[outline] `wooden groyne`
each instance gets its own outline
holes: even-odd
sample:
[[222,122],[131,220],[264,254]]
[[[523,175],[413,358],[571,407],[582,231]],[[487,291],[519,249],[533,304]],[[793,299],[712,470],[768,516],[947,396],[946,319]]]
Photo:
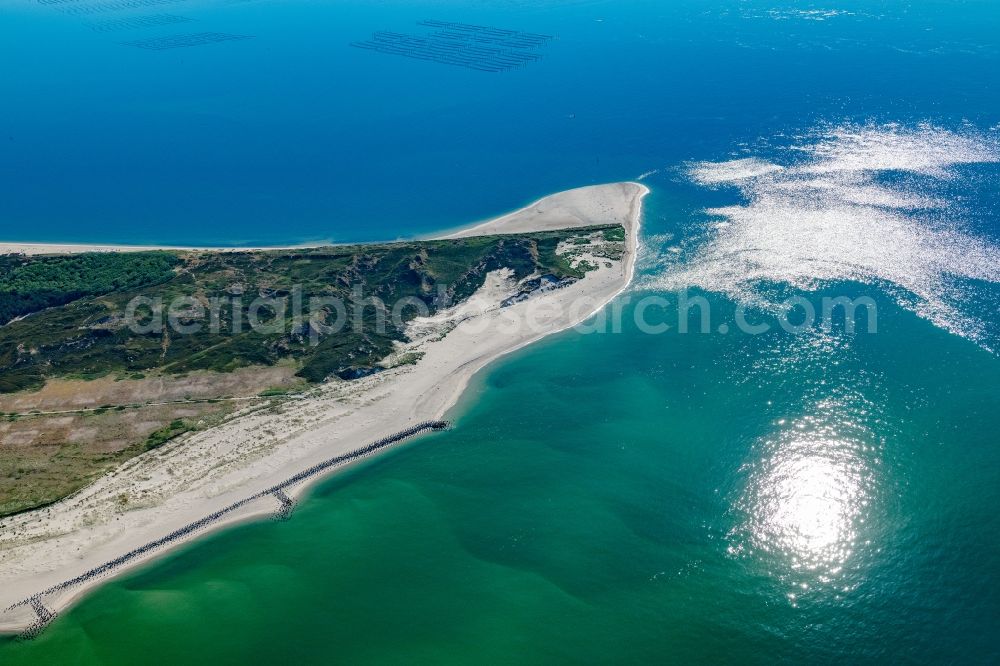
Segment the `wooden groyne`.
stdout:
[[27,600],[30,605],[36,614],[37,618],[21,635],[21,638],[27,639],[34,638],[44,630],[44,628],[54,620],[57,614],[45,607],[41,600],[40,595],[36,595]]
[[275,516],[279,520],[286,520],[290,518],[291,514],[294,509],[295,503],[284,491],[279,489],[272,494],[279,504],[279,508]]
[[276,515],[279,519],[288,517],[294,507],[294,502],[285,491],[290,488],[329,470],[370,456],[392,445],[426,431],[437,431],[447,429],[450,424],[446,421],[425,421],[348,453],[331,458],[306,469],[273,486],[249,496],[172,532],[161,538],[147,543],[120,556],[10,606],[5,610],[10,611],[19,607],[30,606],[39,618],[21,634],[21,638],[34,638],[57,616],[43,605],[42,597],[65,590],[107,575],[127,564],[166,546],[192,535],[255,501],[269,497],[276,499],[279,505]]

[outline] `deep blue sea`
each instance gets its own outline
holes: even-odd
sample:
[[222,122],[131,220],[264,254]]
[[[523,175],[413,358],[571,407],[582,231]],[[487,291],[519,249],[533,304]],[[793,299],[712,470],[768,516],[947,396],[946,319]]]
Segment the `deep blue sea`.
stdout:
[[[266,2],[185,0],[127,11],[66,14],[66,9],[101,6],[99,0],[68,0],[58,3],[3,0],[0,47],[2,99],[0,106],[0,235],[7,240],[238,244],[388,239],[428,232],[512,209],[553,191],[593,183],[631,179],[658,168],[669,172],[683,161],[720,158],[747,144],[812,129],[819,123],[932,120],[951,127],[968,120],[985,129],[999,123],[996,84],[998,13],[991,1],[837,2],[834,17],[800,15],[802,3],[627,1]],[[489,25],[553,35],[540,63],[498,75],[349,48],[378,30],[420,34],[419,20],[431,18]],[[121,42],[199,31],[255,36],[251,39],[158,51],[125,46]],[[168,26],[99,32],[89,26],[118,18],[165,14],[194,20]]]
[[[506,0],[284,2],[183,0],[126,7],[116,0],[0,1],[0,240],[226,245],[395,239],[423,235],[514,209],[552,192],[588,184],[640,179],[649,187],[638,276],[628,295],[665,297],[669,333],[649,336],[628,320],[619,335],[560,334],[489,367],[454,411],[456,426],[322,485],[287,523],[250,525],[216,535],[95,592],[32,643],[0,642],[0,663],[238,663],[263,659],[326,663],[997,663],[1000,608],[1000,448],[1000,8],[994,0],[658,1]],[[350,47],[380,31],[424,35],[426,18],[551,35],[538,61],[515,71],[486,72]],[[784,298],[869,297],[879,307],[877,334],[815,328],[755,336],[720,327],[748,309],[755,323],[773,315]],[[678,333],[680,293],[704,297],[712,306],[710,333]],[[199,32],[253,37],[180,48],[148,49],[122,43]]]

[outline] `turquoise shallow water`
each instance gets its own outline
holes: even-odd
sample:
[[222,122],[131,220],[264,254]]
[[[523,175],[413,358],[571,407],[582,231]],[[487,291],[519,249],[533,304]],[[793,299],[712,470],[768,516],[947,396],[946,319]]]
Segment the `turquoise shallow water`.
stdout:
[[[478,382],[453,432],[424,438],[380,461],[324,484],[289,522],[249,525],[203,540],[162,563],[100,589],[33,643],[5,645],[4,663],[166,663],[298,659],[311,663],[493,662],[510,663],[641,661],[771,663],[775,660],[849,661],[980,661],[997,654],[991,630],[1000,609],[991,591],[1000,563],[992,543],[997,530],[996,448],[998,363],[905,313],[892,312],[892,321],[930,361],[919,368],[888,340],[832,354],[842,364],[831,370],[827,352],[800,354],[791,364],[785,343],[682,336],[560,336],[519,354]],[[757,507],[741,505],[761,466],[774,457],[803,461],[805,475],[792,479],[792,493],[807,494],[823,477],[822,447],[768,446],[761,441],[783,431],[782,421],[816,419],[799,431],[803,442],[827,426],[845,441],[859,480],[844,482],[845,496],[818,514],[792,515],[784,536],[801,520],[808,535],[843,529],[851,552],[765,548],[744,535]],[[741,363],[749,344],[763,367],[756,374]],[[820,570],[795,569],[794,559],[816,555]]]
[[[41,85],[25,71],[8,74],[18,98],[1,112],[36,143],[0,155],[3,220],[33,220],[8,232],[39,239],[196,241],[390,237],[415,234],[506,209],[562,187],[651,174],[639,275],[630,296],[661,295],[668,301],[653,313],[673,326],[660,336],[638,331],[628,304],[621,333],[563,333],[502,360],[480,376],[454,413],[456,429],[421,439],[318,487],[287,523],[257,523],[213,535],[96,591],[32,643],[0,640],[1,663],[235,663],[281,659],[315,663],[553,663],[992,662],[997,660],[1000,498],[998,314],[997,11],[990,3],[846,3],[805,10],[765,3],[555,2],[272,4],[199,6],[197,19],[260,35],[254,43],[219,44],[213,56],[187,49],[141,65],[99,39],[84,49],[97,62],[121,64],[92,82],[93,97]],[[432,15],[559,34],[543,63],[497,79],[359,52],[343,53],[343,43],[380,27],[399,29]],[[766,321],[774,303],[790,295],[872,297],[878,308],[878,334],[810,327],[799,334],[719,332],[748,303],[753,321]],[[111,114],[164,129],[129,140],[105,118],[38,111],[38,95],[71,96],[93,110],[125,95],[112,78],[129,78],[141,94]],[[711,304],[711,333],[678,333],[677,288]],[[78,23],[38,22],[39,7],[21,3],[14,20],[70,35]],[[23,29],[0,50],[37,50]],[[143,177],[152,155],[163,156],[159,182]],[[68,230],[69,212],[101,222]],[[139,209],[153,211],[140,230],[130,223]],[[101,168],[88,174],[81,166],[96,155]],[[44,69],[54,78],[83,65]],[[278,209],[296,223],[272,224]]]

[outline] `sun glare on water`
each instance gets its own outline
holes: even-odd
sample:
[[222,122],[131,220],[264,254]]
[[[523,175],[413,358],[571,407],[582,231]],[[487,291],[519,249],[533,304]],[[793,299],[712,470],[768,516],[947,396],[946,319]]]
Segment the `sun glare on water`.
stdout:
[[898,304],[946,330],[993,350],[988,323],[970,311],[969,302],[983,303],[987,311],[996,305],[996,285],[1000,285],[1000,247],[992,239],[969,233],[960,201],[950,190],[974,187],[970,167],[979,166],[977,174],[994,173],[1000,161],[1000,140],[995,131],[983,134],[970,129],[953,131],[931,126],[866,125],[826,128],[796,139],[790,147],[772,149],[767,156],[688,164],[687,175],[694,184],[713,189],[728,188],[738,195],[730,205],[708,209],[702,233],[692,233],[692,244],[682,256],[668,255],[650,285],[667,291],[693,287],[727,295],[735,301],[765,307],[770,303],[761,285],[785,284],[809,292],[837,282],[854,282],[883,288]]
[[851,584],[844,571],[857,571],[861,564],[854,559],[859,550],[875,546],[864,535],[866,521],[870,520],[879,460],[875,449],[853,434],[837,436],[837,427],[824,426],[814,417],[808,417],[791,424],[783,423],[777,435],[763,443],[756,456],[743,467],[747,483],[733,505],[741,520],[730,536],[730,554],[762,563],[769,573],[788,583],[792,591],[787,595],[792,601],[810,590],[826,588],[845,593]]
[[760,481],[755,516],[755,535],[766,548],[778,548],[792,557],[795,565],[814,569],[824,566],[842,564],[849,556],[856,534],[852,524],[859,514],[859,500],[863,495],[856,473],[845,463],[818,453],[799,453],[794,450],[801,448],[801,443],[795,443],[777,461]]

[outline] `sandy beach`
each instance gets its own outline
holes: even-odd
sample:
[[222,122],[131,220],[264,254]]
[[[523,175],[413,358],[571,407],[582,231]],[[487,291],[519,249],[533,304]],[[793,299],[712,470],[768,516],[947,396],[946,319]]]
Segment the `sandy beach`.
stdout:
[[[627,230],[626,251],[621,261],[606,261],[580,281],[506,307],[499,306],[513,286],[503,270],[491,273],[485,284],[469,301],[427,320],[414,322],[409,342],[400,352],[423,352],[421,361],[350,382],[332,381],[312,389],[305,397],[270,410],[248,410],[243,415],[214,428],[188,435],[129,462],[85,489],[53,506],[0,520],[0,610],[14,604],[281,481],[313,465],[424,421],[444,418],[459,399],[474,374],[498,357],[586,320],[625,289],[633,277],[643,199],[649,189],[638,183],[619,183],[571,190],[544,198],[520,210],[442,237],[516,233],[620,222]],[[127,250],[123,246],[19,244],[0,244],[0,252],[38,253]],[[261,498],[198,534],[239,521],[275,513],[279,507],[273,498]],[[101,580],[92,580],[41,599],[49,611],[63,610]],[[0,631],[21,631],[38,618],[30,606],[0,612]],[[176,542],[110,573],[115,576],[176,546]],[[315,478],[292,489],[295,495],[302,495]],[[129,499],[127,511],[118,500],[124,493]],[[433,434],[424,444],[433,447]]]

